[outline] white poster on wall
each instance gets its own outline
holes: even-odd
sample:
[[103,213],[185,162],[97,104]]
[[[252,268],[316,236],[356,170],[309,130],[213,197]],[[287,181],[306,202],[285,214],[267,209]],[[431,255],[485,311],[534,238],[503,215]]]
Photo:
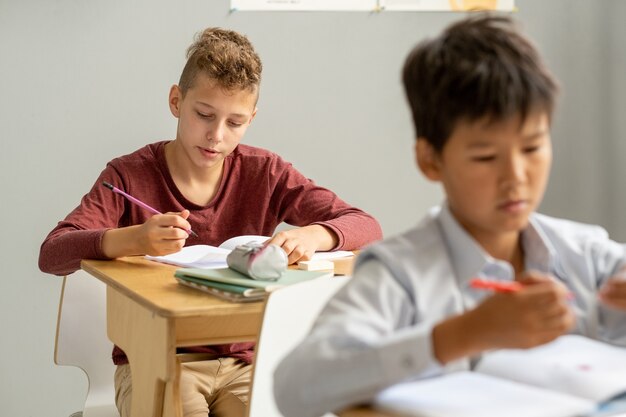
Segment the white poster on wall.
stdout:
[[245,10],[264,11],[371,11],[378,10],[378,0],[231,0],[231,11]]
[[458,11],[481,10],[490,10],[511,11],[515,10],[514,0],[379,0],[379,6],[384,11]]

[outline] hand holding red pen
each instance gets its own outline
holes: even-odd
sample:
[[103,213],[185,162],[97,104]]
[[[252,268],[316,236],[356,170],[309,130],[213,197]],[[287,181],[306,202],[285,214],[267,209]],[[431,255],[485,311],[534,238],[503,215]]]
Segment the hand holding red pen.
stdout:
[[501,289],[486,299],[478,306],[468,314],[471,318],[479,339],[483,340],[486,349],[497,348],[528,348],[546,343],[567,332],[574,324],[574,316],[567,301],[570,297],[569,292],[564,285],[548,276],[535,272],[529,272],[521,280],[509,284],[506,290]]
[[576,321],[568,302],[568,292],[564,285],[547,275],[535,272],[531,272],[515,283],[479,284],[492,290],[499,288],[473,309],[459,315],[450,317],[435,325],[432,332],[434,356],[443,364],[459,359],[474,356],[489,350],[501,348],[529,348],[546,343],[569,331]]

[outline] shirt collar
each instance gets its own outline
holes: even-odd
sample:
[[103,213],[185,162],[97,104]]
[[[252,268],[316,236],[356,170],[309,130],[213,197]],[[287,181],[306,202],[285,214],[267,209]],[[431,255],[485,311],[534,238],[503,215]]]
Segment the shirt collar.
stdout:
[[[444,204],[439,213],[438,220],[444,241],[448,248],[452,267],[462,290],[468,288],[470,279],[478,277],[509,281],[515,279],[513,267],[508,262],[495,259],[483,250],[481,246],[475,241],[459,223],[451,213],[448,204]],[[525,255],[525,270],[535,270],[545,273],[554,273],[555,250],[542,231],[532,214],[528,226],[522,233],[522,245]]]
[[525,266],[526,270],[534,270],[546,273],[556,274],[558,269],[556,251],[551,241],[547,238],[540,225],[535,214],[531,214],[527,228],[522,232],[522,243],[525,253],[526,264]]

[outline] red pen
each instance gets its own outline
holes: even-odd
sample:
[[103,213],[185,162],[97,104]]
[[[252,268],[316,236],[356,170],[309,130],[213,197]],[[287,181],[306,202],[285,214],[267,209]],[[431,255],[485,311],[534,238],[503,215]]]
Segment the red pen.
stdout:
[[[520,283],[516,281],[495,281],[477,278],[470,279],[470,288],[490,290],[497,292],[515,292],[521,290],[524,286]],[[573,293],[568,292],[566,296],[567,300],[572,300],[575,298]]]
[[524,287],[521,283],[514,281],[508,281],[504,282],[500,281],[494,281],[476,278],[470,280],[470,287],[478,289],[492,290],[498,292],[515,292],[520,290]]

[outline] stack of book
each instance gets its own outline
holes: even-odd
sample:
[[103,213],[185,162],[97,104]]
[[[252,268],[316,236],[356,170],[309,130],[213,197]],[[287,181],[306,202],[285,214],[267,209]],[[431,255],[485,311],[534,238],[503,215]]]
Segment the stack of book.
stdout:
[[319,278],[328,278],[333,276],[332,271],[286,270],[278,280],[272,281],[255,280],[229,268],[210,269],[194,268],[182,268],[175,271],[175,277],[179,283],[211,294],[226,300],[240,302],[247,302],[263,300],[267,293],[284,286]]

